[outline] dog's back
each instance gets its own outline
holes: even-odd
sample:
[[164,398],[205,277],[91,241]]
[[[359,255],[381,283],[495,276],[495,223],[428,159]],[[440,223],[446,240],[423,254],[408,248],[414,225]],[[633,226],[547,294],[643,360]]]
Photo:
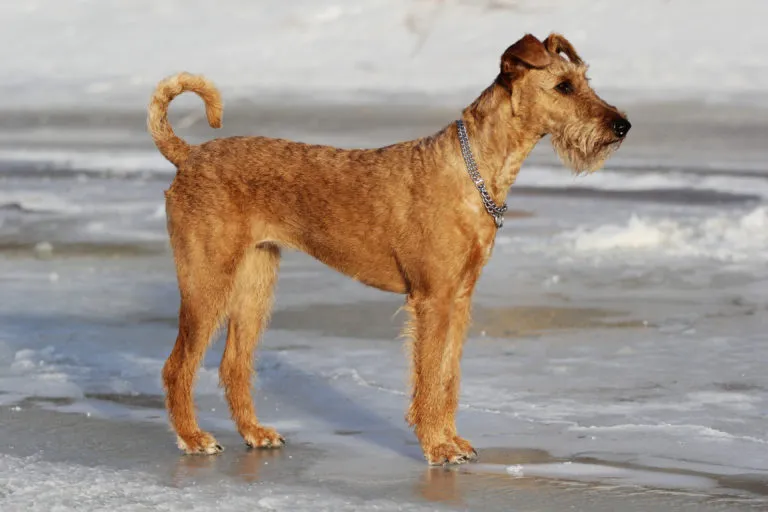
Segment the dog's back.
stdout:
[[[449,217],[455,206],[434,200],[441,208],[422,211],[413,207],[415,195],[419,201],[445,191],[435,188],[435,182],[444,187],[464,177],[457,173],[454,179],[434,176],[435,171],[446,170],[427,161],[435,143],[433,137],[375,149],[344,149],[264,137],[232,137],[216,139],[197,145],[190,145],[175,134],[168,120],[168,106],[173,98],[186,91],[195,92],[204,100],[209,123],[213,127],[221,127],[222,105],[220,94],[212,83],[202,77],[183,73],[160,82],[150,104],[148,122],[150,132],[160,152],[179,169],[166,195],[166,207],[171,243],[175,253],[187,251],[189,247],[202,246],[205,252],[226,252],[224,246],[256,246],[269,242],[303,251],[336,269],[374,287],[402,293],[406,291],[402,265],[418,254],[398,254],[395,247],[418,247],[419,226],[433,225]],[[411,238],[413,243],[402,243]]]

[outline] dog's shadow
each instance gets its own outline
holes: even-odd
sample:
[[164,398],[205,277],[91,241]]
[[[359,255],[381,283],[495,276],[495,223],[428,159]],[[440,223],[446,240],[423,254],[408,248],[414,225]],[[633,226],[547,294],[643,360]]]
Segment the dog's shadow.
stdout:
[[336,435],[349,436],[406,457],[423,462],[423,456],[414,436],[405,426],[402,412],[397,417],[402,424],[396,424],[394,417],[385,417],[371,410],[357,399],[342,392],[335,387],[325,378],[305,371],[288,361],[276,351],[263,351],[258,360],[259,387],[268,397],[272,397],[328,424]]

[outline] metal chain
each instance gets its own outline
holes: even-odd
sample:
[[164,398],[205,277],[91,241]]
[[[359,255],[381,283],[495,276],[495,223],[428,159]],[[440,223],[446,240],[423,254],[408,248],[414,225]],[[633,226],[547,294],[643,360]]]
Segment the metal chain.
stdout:
[[457,123],[459,140],[462,154],[469,175],[479,192],[484,205],[487,211],[493,218],[497,228],[503,227],[503,215],[507,210],[506,202],[499,207],[491,197],[486,188],[484,182],[472,153],[468,136],[463,120],[459,119]]

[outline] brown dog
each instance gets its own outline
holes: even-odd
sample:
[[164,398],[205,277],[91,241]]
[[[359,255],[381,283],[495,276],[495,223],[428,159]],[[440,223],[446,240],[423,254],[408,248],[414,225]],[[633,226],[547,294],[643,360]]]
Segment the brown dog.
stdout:
[[585,78],[586,67],[566,38],[553,33],[543,42],[528,34],[503,52],[498,78],[462,114],[461,121],[453,123],[435,135],[374,150],[347,150],[262,137],[233,137],[191,146],[175,135],[166,117],[170,100],[184,91],[194,91],[203,98],[210,126],[220,127],[222,106],[218,90],[204,78],[183,73],[160,82],[150,103],[148,125],[159,151],[179,169],[166,196],[168,228],[176,265],[181,298],[178,338],[163,371],[169,414],[181,449],[189,453],[216,453],[222,450],[213,437],[199,429],[195,416],[192,391],[195,374],[215,329],[227,317],[229,329],[219,375],[237,428],[250,447],[279,447],[285,442],[279,433],[257,421],[250,389],[254,347],[268,320],[281,248],[298,249],[369,286],[406,295],[411,318],[407,329],[413,340],[413,400],[407,415],[430,464],[461,463],[477,456],[471,444],[457,434],[454,419],[458,401],[461,356],[475,283],[491,253],[504,208],[500,207],[526,156],[546,133],[564,162],[578,172],[596,170],[617,147],[631,126],[623,114],[597,97]]

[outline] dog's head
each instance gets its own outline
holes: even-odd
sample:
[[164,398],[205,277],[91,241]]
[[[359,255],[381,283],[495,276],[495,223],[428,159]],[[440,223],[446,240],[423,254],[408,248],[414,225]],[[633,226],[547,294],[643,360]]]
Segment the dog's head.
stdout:
[[565,165],[577,172],[589,172],[599,169],[614,150],[618,148],[631,126],[625,115],[601,99],[590,86],[586,73],[587,67],[569,41],[559,34],[552,34],[542,42],[529,33],[507,49],[502,56],[500,73],[496,81],[510,92],[513,114],[524,118],[526,127],[536,130],[542,135],[550,134],[553,146]]

